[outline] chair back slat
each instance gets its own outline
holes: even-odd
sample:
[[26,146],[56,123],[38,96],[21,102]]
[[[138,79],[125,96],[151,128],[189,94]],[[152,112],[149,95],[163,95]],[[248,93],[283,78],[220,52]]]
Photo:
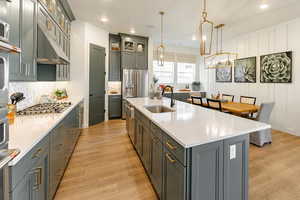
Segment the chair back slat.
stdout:
[[225,100],[229,102],[233,102],[234,100],[234,95],[224,94],[222,94],[222,100]]
[[211,99],[207,99],[208,106],[209,108],[217,110],[222,111],[222,107],[221,102],[220,100]]
[[241,96],[240,99],[240,103],[242,103],[254,105],[256,104],[256,97],[245,96]]

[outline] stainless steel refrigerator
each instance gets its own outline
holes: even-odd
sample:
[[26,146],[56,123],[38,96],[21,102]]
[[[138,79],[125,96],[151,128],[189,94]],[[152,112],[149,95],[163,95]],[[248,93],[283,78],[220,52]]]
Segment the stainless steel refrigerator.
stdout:
[[[122,88],[122,95],[123,99],[125,98],[144,97],[148,96],[148,70],[143,70],[127,69],[123,69]],[[123,120],[125,118],[124,107],[124,102],[123,105],[123,109],[122,116]]]

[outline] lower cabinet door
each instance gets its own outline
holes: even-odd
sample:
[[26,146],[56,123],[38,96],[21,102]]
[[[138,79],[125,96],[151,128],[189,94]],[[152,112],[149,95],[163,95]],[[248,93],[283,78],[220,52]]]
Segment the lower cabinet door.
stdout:
[[31,196],[31,190],[32,186],[31,183],[32,181],[30,180],[31,176],[27,175],[21,180],[23,181],[19,182],[15,189],[11,192],[10,197],[11,200],[21,200],[19,199],[26,200],[32,200]]
[[151,174],[151,168],[150,164],[151,158],[151,136],[150,129],[144,126],[143,127],[143,155],[142,159],[145,167],[148,173]]
[[162,199],[162,184],[163,176],[162,178],[163,166],[163,146],[161,142],[155,137],[151,138],[151,177],[152,183],[156,192],[160,199]]
[[164,200],[186,200],[186,169],[172,154],[165,150],[164,155],[164,182],[163,180],[164,186],[164,191],[163,189],[164,195]]

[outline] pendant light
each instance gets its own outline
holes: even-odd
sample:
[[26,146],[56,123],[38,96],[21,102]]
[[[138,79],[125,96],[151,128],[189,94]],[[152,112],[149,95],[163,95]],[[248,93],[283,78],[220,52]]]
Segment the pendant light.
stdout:
[[202,19],[200,25],[199,32],[200,30],[200,55],[203,56],[207,55],[211,55],[212,42],[214,25],[213,22],[209,21],[207,18],[208,12],[207,14],[206,5],[206,0],[203,0],[203,4]]
[[223,29],[225,25],[226,24],[220,24],[214,27],[216,30],[216,53],[212,55],[205,57],[204,62],[208,69],[225,68],[229,68],[233,67],[234,63],[233,64],[234,60],[238,58],[238,54],[237,53],[227,52],[223,51]]
[[159,13],[161,16],[161,42],[159,46],[157,48],[157,56],[158,66],[164,66],[164,61],[165,57],[164,59],[165,53],[165,46],[163,44],[163,17],[165,13],[162,11],[159,12]]

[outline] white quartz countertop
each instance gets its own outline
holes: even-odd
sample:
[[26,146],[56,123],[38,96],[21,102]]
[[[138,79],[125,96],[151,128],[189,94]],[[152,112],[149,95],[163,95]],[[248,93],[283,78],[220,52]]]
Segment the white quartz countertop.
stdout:
[[73,98],[65,101],[69,101],[73,104],[62,113],[54,114],[28,115],[30,116],[17,116],[13,124],[9,126],[9,149],[20,149],[20,154],[9,163],[9,166],[12,166],[19,162],[23,157],[25,155],[37,144],[46,136],[48,135],[50,131],[56,127],[64,118],[71,111],[82,101],[82,98]]
[[189,148],[195,146],[218,141],[255,132],[261,130],[271,128],[270,125],[224,113],[195,105],[177,101],[174,107],[175,112],[161,113],[152,113],[145,108],[145,106],[154,105],[162,105],[170,107],[170,99],[164,98],[161,100],[153,100],[149,98],[128,98],[127,101],[151,120],[165,132],[185,148]]

